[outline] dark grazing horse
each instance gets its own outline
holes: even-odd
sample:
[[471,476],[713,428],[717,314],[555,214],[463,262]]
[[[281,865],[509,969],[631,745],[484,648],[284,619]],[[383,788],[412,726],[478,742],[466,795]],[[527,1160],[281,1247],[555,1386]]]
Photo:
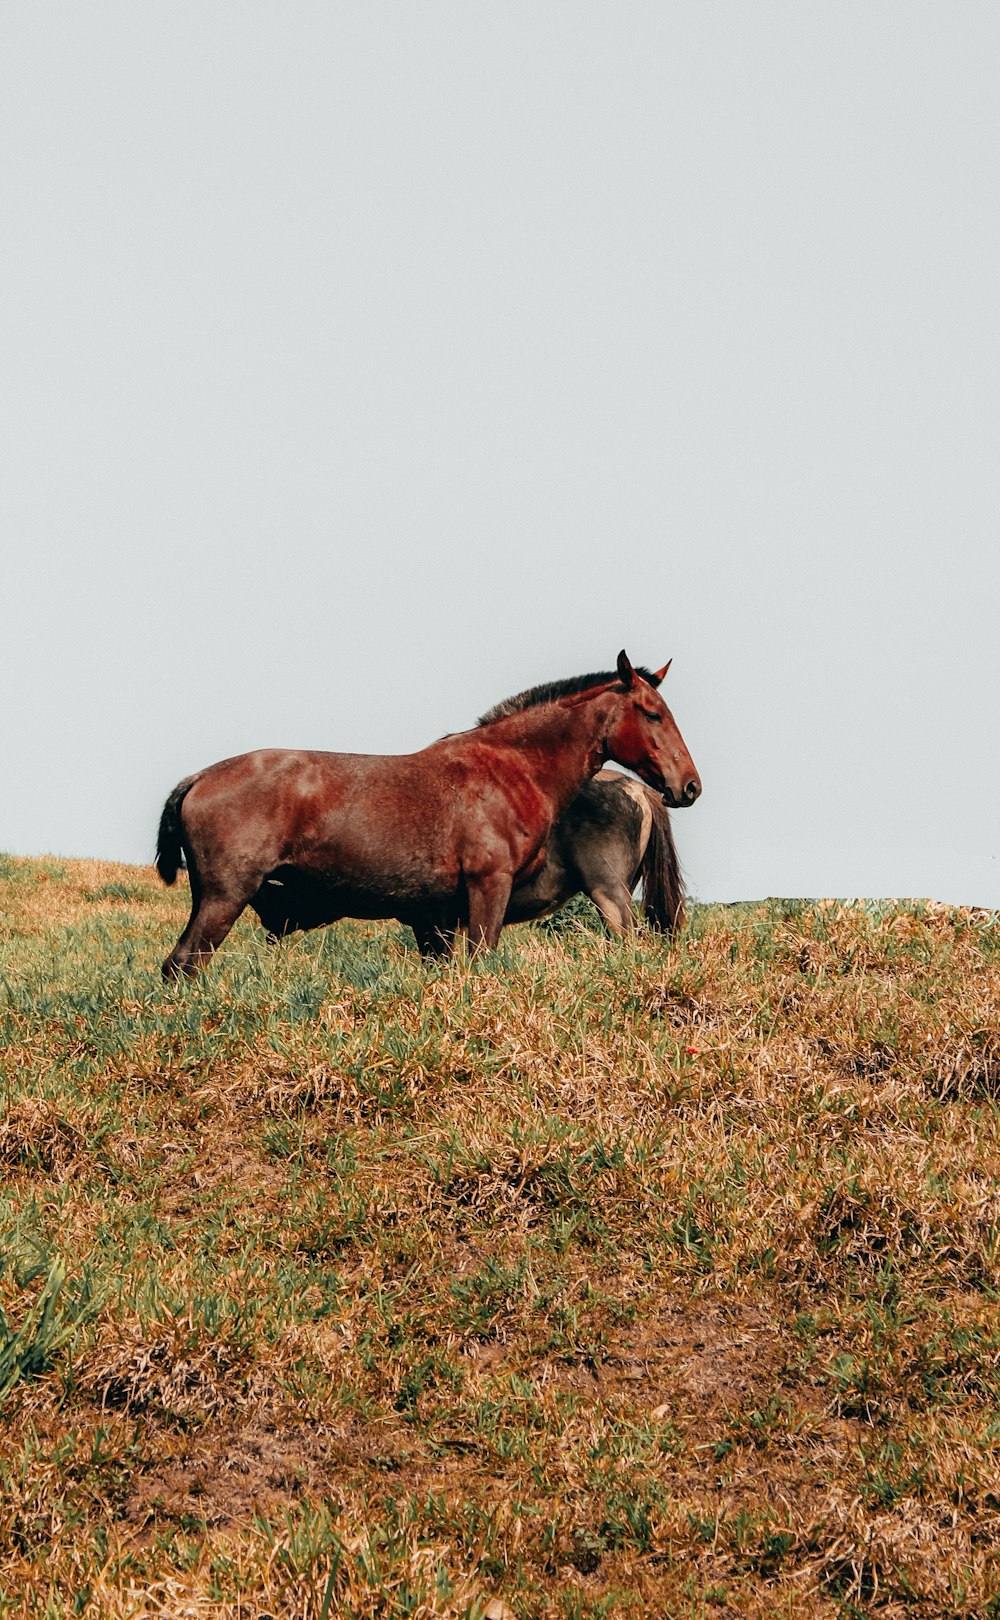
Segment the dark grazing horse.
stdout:
[[610,758],[634,771],[674,806],[691,805],[701,792],[700,780],[675,723],[657,690],[669,665],[645,680],[621,652],[616,672],[582,676],[532,689],[489,715],[473,730],[442,739],[414,755],[381,756],[267,749],[221,762],[178,783],[163,807],[156,865],[165,883],[173,883],[185,857],[193,896],[190,920],[162,968],[166,977],[195,973],[222,942],[245,906],[254,904],[271,878],[324,886],[328,921],[337,917],[398,918],[412,926],[422,950],[449,950],[456,926],[467,927],[472,950],[496,946],[515,881],[531,879],[543,865],[549,832],[581,787]]
[[584,893],[593,901],[611,933],[623,933],[636,919],[632,893],[641,878],[643,915],[652,927],[673,935],[684,921],[685,894],[669,816],[661,796],[642,783],[613,771],[601,771],[583,786],[552,829],[545,863],[536,875],[514,886],[504,923],[524,922],[552,914],[578,893]]
[[[593,900],[610,932],[623,933],[636,917],[632,892],[641,878],[643,914],[650,925],[671,935],[680,927],[684,917],[685,897],[669,816],[660,794],[619,772],[604,770],[585,782],[552,828],[543,865],[534,876],[514,883],[503,925],[535,920],[552,914],[579,892]],[[310,930],[337,920],[331,911],[326,885],[306,876],[288,873],[283,878],[269,878],[250,902],[272,940],[299,930]],[[421,940],[424,955],[438,954],[444,943],[440,934]]]

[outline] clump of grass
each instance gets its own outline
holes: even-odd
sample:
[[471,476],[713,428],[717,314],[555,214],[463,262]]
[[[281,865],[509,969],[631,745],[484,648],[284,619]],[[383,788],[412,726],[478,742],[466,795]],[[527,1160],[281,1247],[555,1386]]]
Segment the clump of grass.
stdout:
[[245,1346],[199,1332],[191,1321],[172,1321],[144,1329],[137,1321],[104,1338],[87,1367],[85,1384],[103,1409],[132,1413],[154,1411],[162,1417],[186,1420],[208,1416],[240,1393],[239,1370],[247,1359]]
[[18,1380],[43,1372],[50,1367],[57,1353],[74,1335],[77,1326],[71,1318],[68,1322],[59,1309],[59,1300],[66,1278],[65,1261],[60,1257],[52,1262],[42,1287],[18,1328],[12,1327],[5,1312],[0,1307],[0,1405]]
[[28,1096],[10,1102],[0,1108],[0,1164],[10,1170],[33,1168],[62,1177],[76,1165],[84,1138],[80,1127],[49,1098]]

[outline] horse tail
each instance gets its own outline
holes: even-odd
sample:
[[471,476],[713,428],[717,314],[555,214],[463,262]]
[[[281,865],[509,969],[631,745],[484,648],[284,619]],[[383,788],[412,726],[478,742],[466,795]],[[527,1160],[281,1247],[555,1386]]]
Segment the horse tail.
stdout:
[[157,837],[156,867],[161,878],[168,886],[175,882],[179,871],[185,864],[185,853],[182,840],[183,830],[181,816],[181,807],[185,796],[196,780],[195,775],[180,782],[167,799],[161,815]]
[[650,925],[668,934],[677,932],[684,922],[686,896],[669,815],[660,795],[647,791],[647,799],[652,815],[650,834],[640,867],[643,889],[643,913]]

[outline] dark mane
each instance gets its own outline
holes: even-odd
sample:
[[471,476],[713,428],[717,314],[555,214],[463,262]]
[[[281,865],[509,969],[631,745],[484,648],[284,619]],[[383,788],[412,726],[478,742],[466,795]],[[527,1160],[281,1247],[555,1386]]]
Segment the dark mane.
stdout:
[[[496,704],[477,721],[478,726],[483,726],[523,710],[551,702],[563,696],[574,695],[590,688],[612,684],[621,680],[616,670],[571,677],[537,685]],[[647,681],[651,681],[651,671],[644,666],[635,666],[635,674]]]

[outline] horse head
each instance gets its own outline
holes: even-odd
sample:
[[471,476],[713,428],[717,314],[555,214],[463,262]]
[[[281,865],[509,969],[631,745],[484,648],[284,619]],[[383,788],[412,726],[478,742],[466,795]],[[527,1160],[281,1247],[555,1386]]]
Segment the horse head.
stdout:
[[646,679],[635,670],[623,649],[617,660],[618,675],[624,689],[605,735],[605,747],[607,755],[635,772],[642,780],[662,794],[667,805],[672,808],[688,807],[695,802],[702,790],[701,780],[672,715],[657,690],[670,667],[669,662]]

